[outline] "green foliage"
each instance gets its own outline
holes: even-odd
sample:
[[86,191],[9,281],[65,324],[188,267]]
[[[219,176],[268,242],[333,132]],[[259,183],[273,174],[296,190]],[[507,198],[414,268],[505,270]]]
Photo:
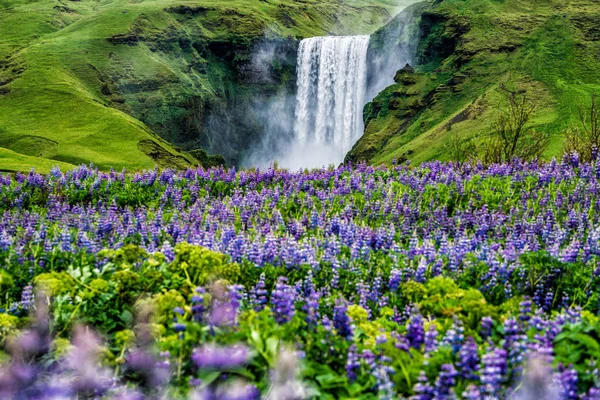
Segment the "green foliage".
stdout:
[[69,339],[63,338],[58,337],[53,340],[51,344],[51,352],[53,359],[58,360],[62,359],[65,356],[71,351],[72,347],[71,343]]
[[554,362],[575,366],[580,380],[579,386],[583,388],[600,384],[600,378],[598,374],[597,367],[594,363],[600,360],[600,319],[596,316],[589,314],[581,323],[570,325],[555,338],[554,345],[556,357]]
[[496,307],[488,303],[485,297],[479,290],[472,288],[466,289],[462,289],[451,279],[447,277],[435,277],[427,282],[426,286],[427,290],[427,297],[418,303],[423,310],[430,314],[440,317],[446,318],[459,317],[467,328],[473,331],[477,331],[483,317],[488,316],[496,317],[498,314]]
[[426,288],[428,296],[432,296],[437,295],[444,296],[451,295],[458,292],[459,288],[451,278],[439,276],[431,279],[426,282]]
[[121,331],[120,331],[115,334],[115,343],[120,347],[126,347],[134,343],[135,339],[136,339],[135,334],[132,330],[126,329]]
[[13,287],[14,283],[14,281],[12,277],[8,272],[3,269],[0,269],[0,293],[5,292]]
[[409,281],[401,284],[400,289],[400,293],[406,298],[412,302],[418,302],[422,300],[427,292],[426,288],[421,284],[413,281]]
[[589,162],[593,160],[597,154],[600,147],[600,95],[594,92],[591,97],[591,103],[589,106],[581,105],[579,109],[579,123],[566,131],[565,150],[566,154],[573,153],[577,153],[582,161]]
[[197,159],[202,166],[207,169],[212,167],[225,166],[226,162],[224,158],[220,155],[210,155],[205,151],[201,149],[196,149],[189,152],[193,157]]
[[75,283],[71,277],[71,276],[64,272],[51,272],[38,275],[34,278],[35,288],[50,296],[56,296],[73,291],[75,287]]
[[175,260],[169,266],[168,271],[185,275],[189,283],[197,286],[204,285],[210,281],[215,279],[222,278],[234,283],[239,279],[241,272],[240,266],[237,264],[229,263],[226,255],[209,250],[199,246],[195,246],[185,243],[180,243],[175,248]]
[[185,299],[180,293],[172,289],[158,294],[154,298],[154,304],[156,308],[158,316],[158,321],[164,323],[171,321],[174,315],[173,310],[177,307],[184,307],[186,303]]
[[482,159],[487,163],[506,163],[516,158],[526,161],[532,161],[539,160],[546,150],[549,143],[549,137],[546,133],[537,131],[530,124],[536,110],[537,105],[528,98],[525,90],[510,90],[502,84],[500,88],[506,100],[506,105],[500,111],[488,138],[483,144],[483,154]]
[[[120,374],[129,353],[137,345],[139,328],[134,327],[136,315],[149,306],[154,316],[145,322],[144,329],[157,339],[157,349],[170,352],[172,365],[178,370],[174,383],[182,392],[188,390],[187,378],[193,376],[211,382],[242,377],[256,383],[260,390],[268,390],[271,371],[278,366],[278,356],[288,343],[301,343],[306,357],[300,368],[300,378],[322,398],[376,398],[374,387],[377,381],[368,363],[360,360],[352,380],[345,372],[349,350],[363,354],[385,355],[396,372],[391,376],[395,389],[404,396],[411,396],[421,371],[434,380],[444,364],[457,363],[457,355],[451,346],[442,345],[426,356],[422,347],[402,347],[397,340],[407,334],[407,324],[397,320],[397,310],[410,305],[424,317],[425,329],[434,326],[440,340],[458,321],[463,325],[465,337],[472,336],[482,353],[490,340],[501,341],[504,319],[518,315],[523,296],[532,295],[528,282],[553,284],[554,290],[569,294],[580,305],[587,301],[579,296],[591,286],[599,283],[590,268],[580,264],[562,263],[542,252],[525,254],[510,279],[514,293],[510,299],[498,293],[475,289],[482,286],[488,267],[469,257],[464,276],[459,273],[456,280],[446,276],[429,277],[424,284],[409,280],[402,283],[396,293],[388,292],[390,307],[380,307],[369,300],[370,310],[354,303],[347,307],[353,335],[347,339],[339,337],[335,329],[327,328],[322,324],[312,325],[302,299],[298,303],[293,317],[288,323],[278,324],[269,305],[259,312],[243,304],[234,321],[219,325],[206,324],[209,305],[227,303],[227,286],[237,278],[251,289],[263,273],[267,287],[272,288],[277,277],[285,274],[293,286],[308,278],[329,281],[328,268],[303,267],[293,270],[267,265],[261,268],[231,264],[226,256],[198,246],[182,243],[175,247],[175,260],[169,264],[161,253],[151,255],[132,244],[115,251],[102,251],[102,267],[72,259],[65,271],[40,272],[35,278],[36,286],[45,287],[53,297],[51,304],[55,330],[60,334],[51,344],[51,359],[60,359],[71,347],[64,335],[79,320],[105,332],[108,341],[102,360]],[[598,358],[599,318],[590,312],[584,312],[582,321],[566,325],[555,339],[556,362],[574,365],[579,373],[581,389],[586,390],[598,380],[589,361]],[[319,299],[321,315],[331,315],[334,299],[341,297],[352,298],[359,282],[379,276],[386,278],[399,263],[384,252],[374,252],[370,259],[359,262],[354,272],[340,271],[341,287],[332,290],[331,297]],[[227,371],[196,368],[190,358],[194,348],[208,343],[220,345],[242,343],[249,347],[249,362]],[[22,323],[16,315],[0,314],[0,341],[15,334]],[[482,317],[492,317],[494,326],[491,338],[483,339],[481,335]],[[201,281],[207,291],[202,293],[202,312],[194,311],[200,292],[192,291]],[[465,389],[466,383],[461,381],[456,388],[457,394]],[[532,326],[526,334],[534,336],[537,332]]]
[[0,344],[4,344],[5,340],[13,335],[17,334],[19,326],[19,320],[17,317],[4,313],[0,313]]

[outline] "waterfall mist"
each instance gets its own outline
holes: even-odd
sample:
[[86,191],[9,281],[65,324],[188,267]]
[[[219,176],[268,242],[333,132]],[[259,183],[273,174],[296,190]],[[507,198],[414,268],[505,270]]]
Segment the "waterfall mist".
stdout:
[[394,78],[396,72],[407,64],[413,64],[416,56],[419,32],[414,28],[416,15],[409,9],[393,18],[384,28],[377,31],[371,37],[368,56],[369,57],[367,91],[364,98],[366,102],[371,101],[376,95],[387,87],[395,83]]

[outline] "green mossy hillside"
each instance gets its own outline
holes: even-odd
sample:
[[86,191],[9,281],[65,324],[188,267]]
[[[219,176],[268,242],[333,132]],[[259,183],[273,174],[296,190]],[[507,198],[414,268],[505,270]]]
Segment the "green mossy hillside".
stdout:
[[24,155],[4,148],[0,148],[0,172],[24,172],[33,169],[39,173],[49,173],[53,167],[57,167],[64,171],[75,168],[75,166],[71,164],[43,158]]
[[[578,122],[578,111],[591,101],[591,93],[600,90],[600,3],[596,0],[536,1],[532,0],[444,0],[429,3],[414,21],[421,33],[415,59],[416,71],[409,82],[399,81],[379,94],[365,109],[367,117],[364,135],[346,158],[355,161],[364,160],[376,164],[408,159],[417,163],[435,159],[449,160],[448,147],[452,140],[471,138],[480,144],[491,130],[504,101],[499,85],[526,91],[537,107],[532,123],[536,129],[549,133],[552,138],[545,157],[558,156],[563,152],[563,132]],[[412,97],[416,106],[406,110],[404,106],[394,109],[399,97]]]
[[[103,169],[133,169],[194,165],[198,160],[183,151],[203,147],[211,152],[218,147],[223,124],[237,134],[234,140],[227,138],[229,148],[240,149],[247,145],[254,125],[244,122],[232,110],[245,110],[249,95],[257,85],[265,92],[289,78],[281,67],[276,82],[255,82],[247,63],[253,45],[262,40],[272,40],[295,55],[294,38],[330,33],[334,34],[371,32],[388,20],[395,6],[392,0],[308,0],[301,2],[290,0],[208,0],[204,1],[138,0],[23,1],[19,0],[0,0],[0,146],[29,158],[21,169],[28,169],[31,163],[45,169],[46,159],[70,164],[93,163]],[[14,165],[0,161],[0,169],[13,169]]]

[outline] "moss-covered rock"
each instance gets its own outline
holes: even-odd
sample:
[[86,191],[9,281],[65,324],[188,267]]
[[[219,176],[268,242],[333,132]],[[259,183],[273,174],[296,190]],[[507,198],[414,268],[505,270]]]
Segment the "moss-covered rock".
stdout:
[[217,154],[215,155],[210,155],[205,151],[201,149],[196,149],[189,152],[204,168],[208,168],[222,166],[226,166],[226,161],[223,156]]
[[395,74],[396,84],[387,88],[366,105],[364,109],[365,133],[346,156],[346,161],[354,163],[365,160],[369,160],[376,156],[393,136],[399,134],[405,130],[433,100],[437,89],[445,78],[444,74],[426,73],[417,73],[409,64]]

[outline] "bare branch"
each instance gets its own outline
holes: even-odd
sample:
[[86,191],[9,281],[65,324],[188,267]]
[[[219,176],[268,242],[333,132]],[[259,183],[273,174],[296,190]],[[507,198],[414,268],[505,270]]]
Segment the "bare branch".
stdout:
[[507,162],[515,158],[527,160],[539,159],[549,144],[549,137],[544,133],[535,131],[529,124],[537,108],[535,104],[528,99],[526,90],[513,91],[500,84],[508,109],[501,110],[490,137],[485,146],[484,161],[490,163],[498,163]]
[[590,108],[581,105],[578,110],[579,120],[579,126],[573,126],[565,133],[565,152],[570,153],[577,152],[582,161],[590,161],[595,158],[600,147],[600,102],[597,94],[592,94]]

